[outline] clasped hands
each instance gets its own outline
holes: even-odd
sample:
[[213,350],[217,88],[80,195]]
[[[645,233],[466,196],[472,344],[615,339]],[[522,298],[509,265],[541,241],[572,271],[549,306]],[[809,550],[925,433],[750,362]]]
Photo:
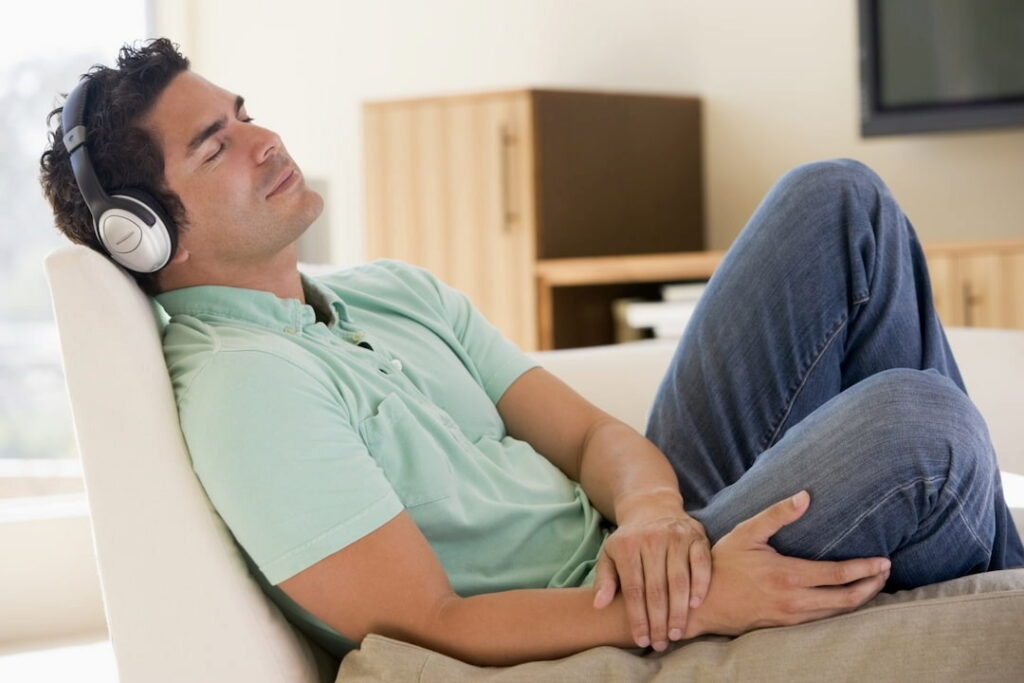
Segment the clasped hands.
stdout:
[[600,609],[609,606],[621,586],[633,638],[640,648],[653,644],[656,651],[665,651],[669,642],[706,633],[738,635],[754,628],[797,624],[852,611],[879,593],[889,575],[889,560],[881,557],[833,561],[812,561],[780,555],[767,541],[784,526],[798,520],[809,507],[809,495],[803,490],[794,497],[778,502],[738,525],[711,547],[703,526],[682,510],[669,513],[662,507],[635,506],[606,541],[597,562],[594,607]]

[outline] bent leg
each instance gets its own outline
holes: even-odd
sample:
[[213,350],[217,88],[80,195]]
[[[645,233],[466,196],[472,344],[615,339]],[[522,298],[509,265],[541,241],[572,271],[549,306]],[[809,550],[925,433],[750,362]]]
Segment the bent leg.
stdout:
[[974,405],[953,381],[932,370],[895,369],[875,374],[832,399],[791,429],[759,458],[738,481],[715,494],[706,506],[689,512],[704,525],[713,544],[742,521],[804,488],[810,492],[811,504],[804,516],[775,535],[769,543],[782,554],[810,559],[836,560],[883,555],[893,560],[887,590],[907,589],[978,572],[1024,565],[1024,549],[1003,498],[997,464],[984,422]]
[[714,274],[678,346],[649,413],[645,435],[664,452],[676,470],[687,509],[703,507],[715,493],[739,480],[763,453],[822,404],[859,381],[890,368],[935,369],[963,389],[962,380],[934,309],[925,261],[913,228],[878,175],[859,162],[842,159],[800,165],[783,176],[770,190]]

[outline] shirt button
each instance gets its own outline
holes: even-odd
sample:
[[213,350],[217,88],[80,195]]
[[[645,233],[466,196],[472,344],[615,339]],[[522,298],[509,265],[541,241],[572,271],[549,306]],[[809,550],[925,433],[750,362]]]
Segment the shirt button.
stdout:
[[352,340],[357,344],[365,339],[365,333],[362,331],[358,331],[352,334]]
[[391,360],[391,364],[394,368],[397,371],[401,371],[403,367],[402,362],[398,359],[396,358]]

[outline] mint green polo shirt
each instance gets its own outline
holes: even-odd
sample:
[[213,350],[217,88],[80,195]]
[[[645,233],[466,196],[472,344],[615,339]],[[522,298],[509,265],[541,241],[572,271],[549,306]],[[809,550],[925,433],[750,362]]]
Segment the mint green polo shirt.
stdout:
[[214,507],[229,528],[260,585],[295,625],[338,658],[357,646],[295,604],[276,585],[375,530],[406,509],[435,551],[456,593],[464,597],[514,589],[592,585],[595,561],[611,527],[593,507],[583,489],[525,442],[509,437],[495,405],[506,389],[523,373],[538,364],[501,335],[462,294],[420,267],[395,260],[379,260],[321,277],[301,276],[307,304],[261,291],[219,286],[197,286],[165,292],[155,298],[171,318],[162,335],[164,351],[193,468]]

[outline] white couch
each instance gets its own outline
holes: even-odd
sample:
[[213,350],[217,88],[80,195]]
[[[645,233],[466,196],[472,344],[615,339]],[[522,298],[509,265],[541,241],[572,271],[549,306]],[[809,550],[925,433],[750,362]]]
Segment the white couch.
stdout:
[[[747,665],[761,678],[790,679],[808,671],[787,663],[821,642],[829,653],[864,643],[891,651],[890,660],[923,675],[960,674],[956,647],[966,648],[970,661],[985,662],[984,674],[1024,673],[1024,654],[1019,634],[1024,631],[1024,570],[997,572],[906,593],[925,608],[902,609],[900,604],[880,604],[872,609],[790,629],[766,629],[736,639],[702,640],[656,657],[614,648],[595,648],[563,660],[481,670],[418,647],[373,634],[339,664],[291,627],[254,582],[229,532],[208,501],[193,472],[178,425],[174,398],[162,358],[156,310],[129,278],[107,260],[83,247],[65,247],[48,256],[47,263],[79,449],[81,455],[108,626],[122,683],[173,681],[312,682],[338,680],[591,680],[605,678],[651,681],[707,676],[742,677]],[[1024,475],[1024,332],[950,330],[969,390],[987,417],[1004,469]],[[652,395],[674,347],[670,342],[641,342],[623,346],[540,353],[542,363],[595,403],[641,430]],[[874,651],[842,669],[870,677],[881,661]],[[922,642],[938,644],[934,651],[910,652]],[[898,635],[912,634],[917,645],[903,645]],[[812,679],[832,672],[810,669]],[[773,666],[766,656],[783,656]]]

